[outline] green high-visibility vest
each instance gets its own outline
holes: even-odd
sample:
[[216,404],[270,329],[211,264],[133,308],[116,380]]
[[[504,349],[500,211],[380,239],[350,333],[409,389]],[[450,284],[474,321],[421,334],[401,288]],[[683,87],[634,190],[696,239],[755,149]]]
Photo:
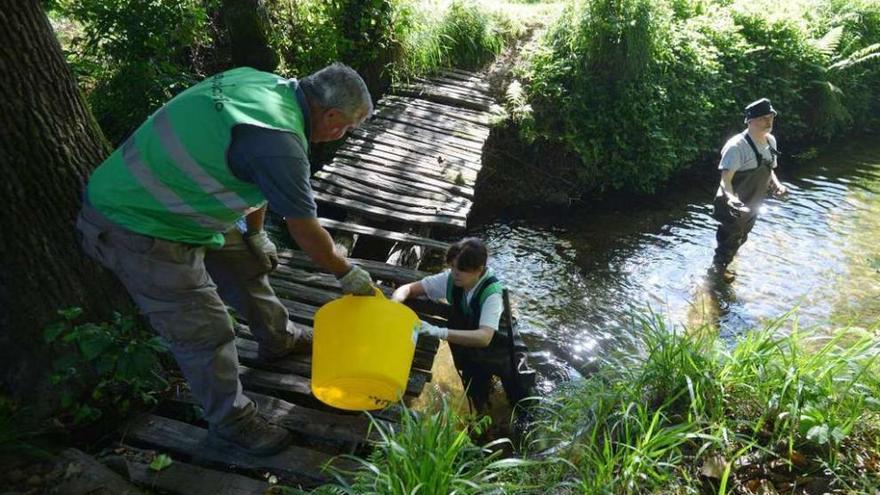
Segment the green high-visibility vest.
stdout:
[[211,77],[179,94],[148,118],[127,141],[95,170],[87,187],[87,197],[91,205],[117,224],[137,233],[174,241],[218,247],[223,246],[223,234],[243,216],[265,205],[267,200],[255,184],[238,180],[229,169],[226,157],[234,125],[245,124],[289,132],[299,137],[304,146],[308,146],[303,114],[288,80],[276,75],[247,68],[237,68]]

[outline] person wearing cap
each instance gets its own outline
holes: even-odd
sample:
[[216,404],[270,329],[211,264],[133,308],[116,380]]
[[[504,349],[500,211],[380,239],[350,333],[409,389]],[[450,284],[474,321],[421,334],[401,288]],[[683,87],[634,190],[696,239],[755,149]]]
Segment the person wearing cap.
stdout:
[[[521,400],[533,394],[534,371],[529,368],[526,359],[527,349],[512,328],[499,332],[499,325],[504,309],[502,284],[487,266],[488,252],[480,238],[464,238],[451,246],[446,253],[448,270],[399,287],[392,295],[393,301],[402,302],[409,298],[423,296],[433,301],[447,303],[451,306],[447,327],[439,327],[426,322],[422,323],[421,332],[447,341],[470,402],[478,413],[488,412],[489,398],[493,376],[499,377],[511,406],[516,406]],[[512,347],[508,332],[515,334]]]
[[777,150],[776,139],[771,133],[777,113],[768,99],[763,98],[749,104],[745,110],[746,129],[728,140],[722,149],[719,167],[721,178],[713,205],[713,217],[720,222],[716,234],[717,245],[711,270],[726,282],[732,282],[736,276],[728,267],[738,250],[746,240],[756,221],[760,207],[769,193],[779,197],[787,192],[786,187],[780,183],[774,171],[777,166]]
[[213,438],[256,455],[268,455],[285,447],[290,433],[258,416],[255,403],[242,392],[234,331],[227,304],[245,318],[258,344],[258,359],[270,362],[293,352],[311,351],[311,334],[289,322],[287,311],[270,286],[267,274],[278,265],[278,253],[263,227],[266,206],[285,218],[290,235],[316,264],[337,276],[345,293],[373,294],[371,275],[337,254],[330,236],[318,223],[307,154],[310,143],[336,140],[368,118],[373,108],[367,87],[354,69],[336,63],[298,81],[244,67],[219,73],[177,95],[153,114],[93,172],[87,185],[77,225],[83,250],[117,275],[154,330],[166,340],[193,394],[203,408]]

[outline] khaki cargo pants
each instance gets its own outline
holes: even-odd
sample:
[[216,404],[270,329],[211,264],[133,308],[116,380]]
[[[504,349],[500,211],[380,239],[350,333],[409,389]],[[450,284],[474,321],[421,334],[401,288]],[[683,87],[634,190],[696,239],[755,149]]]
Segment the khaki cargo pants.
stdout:
[[288,341],[283,334],[296,332],[286,310],[275,295],[268,281],[269,267],[263,266],[251,254],[238,230],[234,228],[225,235],[225,245],[219,249],[168,241],[134,233],[113,223],[86,203],[76,221],[84,251],[116,274],[156,332],[166,340],[194,395],[203,407],[207,421],[215,428],[256,413],[256,406],[242,393],[233,325],[224,301],[246,318],[252,332],[263,348],[274,349]]

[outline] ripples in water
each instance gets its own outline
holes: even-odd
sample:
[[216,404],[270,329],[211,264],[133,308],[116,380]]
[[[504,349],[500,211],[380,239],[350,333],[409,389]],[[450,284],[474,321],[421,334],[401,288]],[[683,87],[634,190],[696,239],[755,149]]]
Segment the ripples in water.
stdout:
[[717,326],[722,335],[733,336],[798,307],[799,325],[870,325],[880,319],[880,286],[878,282],[880,234],[880,146],[872,144],[835,152],[832,159],[819,159],[795,171],[782,170],[783,179],[792,191],[788,201],[768,200],[755,227],[732,266],[739,276],[730,287],[708,282],[706,275],[714,251],[716,222],[711,218],[711,196],[685,191],[659,208],[580,214],[539,223],[487,224],[473,233],[487,239],[491,252],[490,264],[511,289],[523,332],[545,374],[576,376],[576,370],[589,370],[604,353],[630,348],[635,345],[628,333],[631,312],[650,308],[679,325],[709,322]]

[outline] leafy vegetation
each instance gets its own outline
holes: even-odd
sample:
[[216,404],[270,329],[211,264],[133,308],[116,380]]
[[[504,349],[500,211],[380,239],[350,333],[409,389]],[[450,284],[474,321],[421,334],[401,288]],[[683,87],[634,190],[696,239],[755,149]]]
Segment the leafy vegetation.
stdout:
[[[117,145],[153,111],[183,89],[212,74],[232,67],[218,0],[134,0],[56,0],[48,5],[70,62],[100,124],[110,141]],[[517,30],[516,23],[474,1],[398,0],[272,0],[268,1],[272,47],[280,54],[281,64],[277,72],[292,77],[301,77],[336,61],[347,63],[360,72],[375,96],[382,94],[393,81],[429,73],[445,67],[476,67],[490,60]]]
[[586,0],[572,3],[550,30],[523,73],[534,113],[524,126],[528,139],[538,137],[563,145],[581,159],[580,181],[587,190],[618,190],[641,193],[654,191],[673,175],[715,154],[726,137],[742,128],[742,107],[760,97],[769,97],[780,112],[776,131],[783,149],[793,149],[796,143],[824,141],[852,130],[876,129],[880,65],[874,60],[880,52],[880,4],[873,2],[848,2],[834,1],[738,2],[695,0]]
[[112,322],[96,323],[75,323],[82,311],[78,308],[71,308],[59,312],[63,319],[44,330],[44,340],[53,346],[54,352],[50,382],[58,391],[58,407],[57,418],[66,424],[77,426],[96,421],[107,411],[124,415],[135,405],[155,404],[158,393],[166,388],[167,383],[163,376],[160,358],[167,351],[160,339],[133,319],[117,314]]
[[641,350],[609,357],[596,374],[565,386],[541,404],[521,458],[504,460],[474,446],[468,435],[479,434],[482,422],[457,427],[449,407],[429,416],[406,415],[400,431],[391,432],[379,425],[381,438],[374,453],[362,463],[354,482],[322,487],[313,493],[521,493],[687,494],[708,493],[797,493],[806,485],[832,493],[873,493],[880,485],[880,388],[876,328],[804,331],[784,317],[729,343],[722,340],[707,326],[684,332],[668,328],[660,318],[653,316],[634,320],[633,331],[641,337]]
[[[389,495],[407,495],[414,493],[502,494],[515,492],[523,487],[506,482],[500,477],[505,471],[535,464],[535,462],[515,459],[503,459],[500,447],[507,440],[499,440],[481,447],[475,444],[473,438],[479,437],[488,425],[489,417],[477,420],[460,416],[443,400],[438,412],[423,414],[404,409],[400,423],[392,430],[388,425],[374,419],[372,426],[378,433],[379,440],[375,442],[372,454],[366,459],[348,456],[361,466],[354,473],[336,472],[338,483],[320,487],[311,492],[316,494]],[[296,490],[287,490],[290,495],[304,492]]]

